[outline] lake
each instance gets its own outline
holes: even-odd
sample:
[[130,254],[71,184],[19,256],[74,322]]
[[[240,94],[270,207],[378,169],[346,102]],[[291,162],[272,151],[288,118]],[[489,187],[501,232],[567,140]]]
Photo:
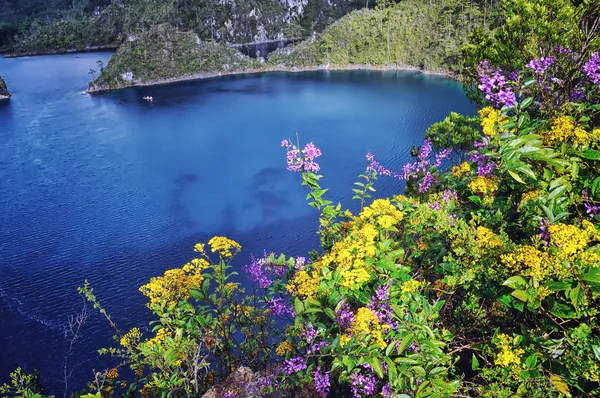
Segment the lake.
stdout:
[[[0,106],[0,383],[18,366],[40,370],[48,392],[62,396],[62,363],[68,344],[66,329],[68,316],[81,311],[82,301],[75,290],[88,278],[98,297],[123,331],[135,326],[148,330],[149,313],[138,287],[168,269],[181,266],[193,256],[193,245],[219,234],[239,241],[244,249],[233,264],[238,268],[249,261],[251,253],[261,255],[266,250],[301,256],[318,245],[316,211],[305,203],[306,192],[299,175],[286,171],[285,150],[280,147],[281,140],[299,136],[301,143],[312,142],[324,152],[320,162],[329,197],[356,210],[357,204],[352,201],[352,184],[367,165],[365,155],[372,151],[384,165],[396,170],[410,160],[410,147],[422,144],[425,128],[454,111],[472,114],[476,111],[463,94],[460,84],[449,79],[406,72],[331,71],[245,75],[154,87],[134,88],[104,94],[82,95],[97,60],[108,61],[110,52],[6,59],[0,57],[0,75],[6,80],[13,98]],[[92,369],[101,370],[116,362],[96,356],[96,349],[112,344],[110,326],[94,311],[67,365],[75,370],[68,389],[81,389],[93,376]],[[378,196],[402,192],[401,182],[382,178],[377,182]],[[152,104],[141,99],[148,94],[155,98]]]

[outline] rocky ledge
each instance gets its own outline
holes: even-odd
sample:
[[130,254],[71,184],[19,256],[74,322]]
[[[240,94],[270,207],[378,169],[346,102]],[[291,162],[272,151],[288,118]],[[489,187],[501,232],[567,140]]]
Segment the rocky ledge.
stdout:
[[2,100],[10,98],[11,95],[8,90],[5,82],[2,78],[1,76],[0,79],[0,100]]

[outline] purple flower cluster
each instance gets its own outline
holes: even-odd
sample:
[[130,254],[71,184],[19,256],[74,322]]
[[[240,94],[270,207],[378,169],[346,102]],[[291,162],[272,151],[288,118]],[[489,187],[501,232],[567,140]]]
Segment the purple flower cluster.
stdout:
[[491,102],[496,107],[500,107],[504,105],[510,107],[514,106],[517,102],[515,93],[507,86],[507,81],[504,75],[496,68],[490,68],[488,61],[482,61],[477,68],[480,80],[479,89],[485,93],[485,99]]
[[261,288],[265,289],[271,286],[273,282],[271,278],[279,279],[285,275],[288,270],[287,266],[270,262],[269,259],[270,255],[265,252],[263,257],[258,259],[253,256],[251,263],[243,266],[242,269],[248,276],[250,280]]
[[329,392],[330,388],[330,383],[329,374],[330,372],[321,373],[321,368],[319,365],[314,372],[314,380],[315,388],[322,397],[326,397]]
[[305,341],[309,344],[315,339],[318,334],[318,331],[313,327],[315,326],[308,324],[310,325],[305,325],[303,331],[302,330],[302,335],[305,339]]
[[282,370],[286,375],[290,375],[294,373],[296,373],[307,368],[307,366],[303,358],[301,357],[297,357],[287,360],[285,360],[283,364],[283,368]]
[[554,65],[555,61],[555,56],[549,56],[547,57],[543,57],[537,60],[530,60],[526,67],[532,70],[537,74],[542,75],[546,72],[548,68]]
[[600,52],[594,52],[589,60],[584,64],[583,69],[584,74],[588,77],[593,84],[600,86]]
[[342,301],[338,310],[337,311],[337,319],[338,325],[341,329],[346,330],[344,329],[350,328],[355,319],[354,314],[351,309],[349,305],[346,301]]
[[296,271],[301,271],[304,267],[306,263],[306,261],[305,257],[297,257],[295,260],[295,265],[294,267]]
[[363,394],[367,396],[375,394],[376,388],[376,379],[372,376],[365,376],[359,373],[354,373],[350,376],[351,382],[351,390],[354,398],[359,398],[363,397]]
[[272,299],[265,299],[265,303],[271,311],[273,315],[278,316],[289,314],[290,315],[295,315],[294,311],[288,306],[285,304],[285,300],[282,298],[276,298]]
[[[418,193],[427,193],[437,181],[430,170],[431,165],[432,142],[427,138],[419,150],[416,162],[408,164],[403,167],[403,178],[407,180],[412,179],[417,179],[422,176],[422,178],[418,185]],[[451,151],[449,148],[448,150],[444,150],[435,155],[435,163],[433,166],[439,167],[442,161],[451,155]]]
[[301,150],[287,140],[283,140],[280,145],[288,149],[287,156],[287,169],[291,171],[298,172],[298,171],[303,172],[307,171],[310,172],[318,172],[320,168],[319,164],[313,161],[322,154],[319,148],[316,147],[312,142],[305,145],[304,149]]
[[322,351],[324,348],[329,347],[329,344],[325,341],[321,341],[317,343],[315,343],[313,344],[310,349],[307,350],[307,354],[312,355],[310,354],[315,354]]
[[549,226],[554,224],[550,223],[548,219],[544,219],[540,221],[539,225],[539,229],[540,231],[539,236],[542,240],[542,241],[545,247],[549,244],[550,236],[548,229]]
[[381,393],[384,398],[390,398],[392,397],[391,392],[391,388],[390,383],[388,383],[383,386]]
[[600,214],[600,205],[595,204],[590,200],[587,189],[584,192],[584,205],[586,210],[586,214],[590,217],[594,218],[596,215]]
[[236,394],[234,392],[230,392],[225,394],[221,397],[224,398],[235,398]]
[[377,174],[387,176],[396,176],[388,169],[387,169],[375,160],[375,156],[371,153],[369,152],[366,156],[367,160],[369,161],[369,165],[367,168],[368,171],[375,171]]
[[486,149],[488,143],[485,138],[481,141],[474,141],[474,148],[476,149],[469,154],[469,158],[471,162],[477,163],[477,176],[487,177],[493,174],[493,172],[497,169],[498,165],[497,162],[493,161],[490,155],[484,152],[485,147]]
[[[449,205],[453,200],[457,200],[458,198],[457,192],[451,189],[445,189],[441,194],[441,198],[443,202],[447,205]],[[441,203],[439,202],[433,202],[429,204],[429,207],[434,210],[440,210],[441,208]]]
[[395,327],[395,323],[393,321],[393,311],[389,303],[389,285],[380,285],[376,290],[375,296],[372,296],[367,308],[374,312],[382,324],[388,324],[392,327]]
[[556,52],[562,54],[572,54],[573,52],[573,50],[566,48],[562,47],[562,45],[560,45],[555,48],[555,50]]

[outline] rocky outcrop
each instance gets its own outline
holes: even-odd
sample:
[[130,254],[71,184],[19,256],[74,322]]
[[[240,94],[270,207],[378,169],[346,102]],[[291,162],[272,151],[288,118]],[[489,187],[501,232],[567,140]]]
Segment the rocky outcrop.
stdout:
[[1,76],[0,78],[0,100],[10,98],[11,95],[8,90],[5,82],[2,78]]
[[183,32],[168,24],[163,24],[156,26],[134,38],[123,43],[111,58],[107,66],[100,71],[100,76],[90,84],[89,92],[103,91],[133,86],[157,84],[234,73],[241,71],[253,70],[262,68],[262,63],[243,54],[237,49],[228,47],[222,43],[208,42],[202,42],[194,32]]

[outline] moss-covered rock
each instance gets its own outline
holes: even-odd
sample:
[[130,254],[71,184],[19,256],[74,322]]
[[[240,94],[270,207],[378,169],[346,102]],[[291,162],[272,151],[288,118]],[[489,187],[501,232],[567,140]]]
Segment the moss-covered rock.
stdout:
[[195,33],[180,31],[169,24],[162,24],[153,27],[138,37],[130,39],[120,46],[116,53],[111,58],[107,66],[100,71],[100,76],[90,84],[90,91],[100,91],[121,88],[138,85],[146,85],[198,78],[261,68],[263,64],[258,60],[247,57],[236,49],[228,47],[222,43],[208,42],[202,42]]
[[271,54],[269,58],[269,66],[292,67],[303,67],[319,65],[346,66],[354,64],[405,67],[414,67],[429,71],[454,71],[459,69],[458,57],[460,48],[467,42],[468,33],[483,23],[478,9],[462,9],[459,5],[453,6],[449,3],[445,6],[440,2],[423,2],[419,0],[405,0],[395,6],[383,9],[354,11],[329,26],[323,33],[296,46],[280,49]]
[[0,99],[5,99],[10,97],[11,95],[8,90],[5,81],[0,76]]

